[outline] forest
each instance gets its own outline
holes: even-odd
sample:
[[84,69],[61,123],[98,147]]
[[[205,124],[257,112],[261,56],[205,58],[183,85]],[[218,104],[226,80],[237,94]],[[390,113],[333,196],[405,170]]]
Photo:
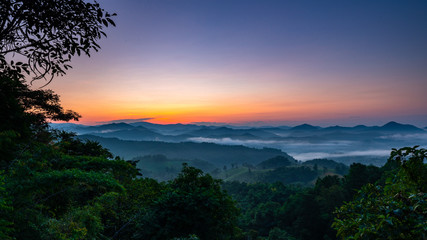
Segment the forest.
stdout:
[[[177,239],[381,239],[426,239],[427,225],[427,150],[418,146],[393,149],[386,164],[380,167],[354,163],[348,169],[336,168],[339,173],[316,178],[322,170],[319,161],[307,166],[289,167],[294,163],[282,156],[270,158],[255,168],[245,167],[254,174],[259,170],[259,181],[222,181],[186,163],[181,164],[177,177],[162,181],[144,176],[138,168],[138,159],[128,160],[115,156],[98,142],[77,138],[73,133],[50,129],[48,122],[77,120],[81,117],[76,112],[62,109],[59,95],[48,89],[32,89],[29,82],[45,79],[49,83],[53,78],[64,74],[72,57],[99,49],[97,42],[104,34],[102,27],[114,26],[113,15],[106,12],[96,3],[92,4],[78,0],[66,1],[0,1],[0,25],[8,27],[0,30],[0,113],[0,239]],[[29,60],[25,63],[9,60],[9,52],[20,53]],[[261,174],[264,169],[272,169],[268,175]],[[313,186],[302,183],[314,181]],[[286,181],[300,183],[290,184]]]

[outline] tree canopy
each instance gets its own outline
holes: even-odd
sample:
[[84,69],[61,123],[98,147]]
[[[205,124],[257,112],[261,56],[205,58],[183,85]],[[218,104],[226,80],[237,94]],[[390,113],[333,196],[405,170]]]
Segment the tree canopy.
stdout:
[[388,164],[396,166],[396,169],[390,171],[384,185],[380,184],[369,184],[363,187],[356,195],[353,201],[348,202],[339,208],[336,212],[336,218],[332,226],[337,230],[338,236],[342,239],[426,239],[427,221],[427,165],[423,163],[427,158],[427,150],[416,146],[398,149],[394,149],[391,154]]
[[205,174],[200,170],[184,164],[182,171],[177,178],[171,181],[166,185],[159,198],[148,208],[146,212],[137,219],[137,227],[135,239],[171,239],[175,237],[186,237],[193,234],[202,239],[235,239],[235,235],[238,233],[237,226],[237,217],[239,213],[235,203],[227,193],[221,189],[220,180],[213,179],[209,174]]
[[22,76],[23,72],[31,75],[33,80],[46,79],[50,82],[54,76],[63,75],[67,69],[71,68],[70,61],[73,56],[84,54],[90,56],[91,50],[98,51],[100,47],[97,42],[106,35],[102,28],[115,24],[112,18],[116,14],[111,14],[102,9],[97,2],[91,3],[81,0],[1,0],[0,5],[0,72],[7,72],[14,71]]

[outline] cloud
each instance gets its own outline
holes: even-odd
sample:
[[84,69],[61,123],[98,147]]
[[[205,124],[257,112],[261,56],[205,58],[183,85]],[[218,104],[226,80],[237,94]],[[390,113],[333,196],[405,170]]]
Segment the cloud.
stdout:
[[259,147],[261,148],[265,146],[278,143],[278,141],[252,140],[240,140],[228,138],[213,138],[195,137],[191,137],[193,138],[188,138],[187,140],[195,142],[203,142],[220,144],[225,145],[242,145],[246,146]]
[[138,122],[152,120],[156,118],[139,118],[137,119],[121,119],[108,121],[96,122],[98,124],[103,124],[120,123],[134,123]]
[[249,147],[260,148],[266,147],[279,149],[287,153],[296,159],[301,161],[305,161],[318,158],[329,158],[367,156],[373,156],[386,157],[390,155],[391,148],[380,146],[373,146],[361,145],[357,142],[351,141],[334,140],[314,143],[303,141],[283,140],[279,141],[269,140],[242,140],[227,138],[212,138],[194,137],[187,140],[197,142],[206,142],[227,145],[241,145]]
[[220,144],[229,145],[239,145],[250,146],[267,147],[271,147],[271,145],[290,146],[295,147],[318,146],[325,146],[323,147],[332,146],[347,146],[353,143],[352,141],[343,141],[341,140],[327,141],[319,143],[311,143],[303,141],[283,140],[278,141],[274,140],[243,140],[228,138],[213,138],[197,137],[187,138],[187,140],[195,142],[204,142]]
[[386,149],[388,150],[375,150],[357,151],[353,151],[341,153],[335,153],[319,152],[297,153],[288,153],[296,159],[301,161],[305,161],[318,158],[328,158],[347,157],[368,156],[381,156],[379,157],[385,156],[385,157],[390,155],[390,149]]
[[380,139],[391,140],[422,140],[427,141],[427,133],[417,133],[415,134],[396,134],[384,136],[379,137]]

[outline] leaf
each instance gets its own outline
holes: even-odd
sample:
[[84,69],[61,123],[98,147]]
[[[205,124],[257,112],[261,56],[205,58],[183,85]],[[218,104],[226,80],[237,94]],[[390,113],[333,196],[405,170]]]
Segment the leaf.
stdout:
[[116,26],[115,22],[111,19],[109,18],[107,18],[108,21],[112,26],[116,27]]

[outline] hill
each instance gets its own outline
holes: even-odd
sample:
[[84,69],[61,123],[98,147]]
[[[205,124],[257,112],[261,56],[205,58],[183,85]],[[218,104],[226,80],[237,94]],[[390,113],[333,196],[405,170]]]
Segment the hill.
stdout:
[[200,159],[212,163],[218,167],[229,166],[232,164],[241,164],[245,163],[250,164],[257,164],[267,159],[278,156],[290,157],[285,153],[278,149],[266,148],[259,149],[242,146],[221,145],[212,143],[199,143],[189,142],[173,143],[154,141],[136,141],[122,140],[115,138],[107,138],[91,135],[82,135],[78,138],[85,139],[99,142],[103,146],[109,149],[114,154],[122,157],[126,159],[131,159],[138,156],[155,155],[162,154],[168,158],[189,159]]
[[380,126],[381,130],[390,131],[405,131],[414,132],[418,132],[422,129],[416,127],[412,125],[406,124],[402,124],[392,121],[386,124],[381,127]]
[[293,157],[276,156],[276,157],[266,160],[258,164],[256,167],[262,169],[274,169],[285,166],[289,166],[293,164],[295,164],[295,159],[291,158]]
[[336,175],[341,177],[348,172],[349,167],[343,164],[327,159],[317,159],[305,162],[298,162],[291,158],[287,158],[283,156],[278,156],[262,162],[255,167],[249,164],[237,165],[233,165],[232,168],[217,169],[211,173],[214,177],[222,179],[227,182],[234,182],[232,181],[250,183],[271,183],[280,182],[284,184],[296,184],[304,186],[313,186],[316,181],[319,177],[324,177],[330,175]]
[[190,166],[198,168],[206,172],[211,172],[216,168],[215,165],[205,161],[196,159],[176,159],[168,158],[163,155],[148,155],[146,156],[133,158],[132,161],[137,161],[137,168],[140,169],[143,177],[153,178],[159,181],[165,181],[173,179],[177,177],[182,168],[182,164],[186,163]]
[[347,174],[349,167],[346,165],[342,163],[339,163],[335,161],[326,159],[314,159],[312,160],[306,161],[301,164],[304,166],[309,166],[313,168],[324,169],[331,169],[335,170],[335,173],[340,174],[342,175]]

